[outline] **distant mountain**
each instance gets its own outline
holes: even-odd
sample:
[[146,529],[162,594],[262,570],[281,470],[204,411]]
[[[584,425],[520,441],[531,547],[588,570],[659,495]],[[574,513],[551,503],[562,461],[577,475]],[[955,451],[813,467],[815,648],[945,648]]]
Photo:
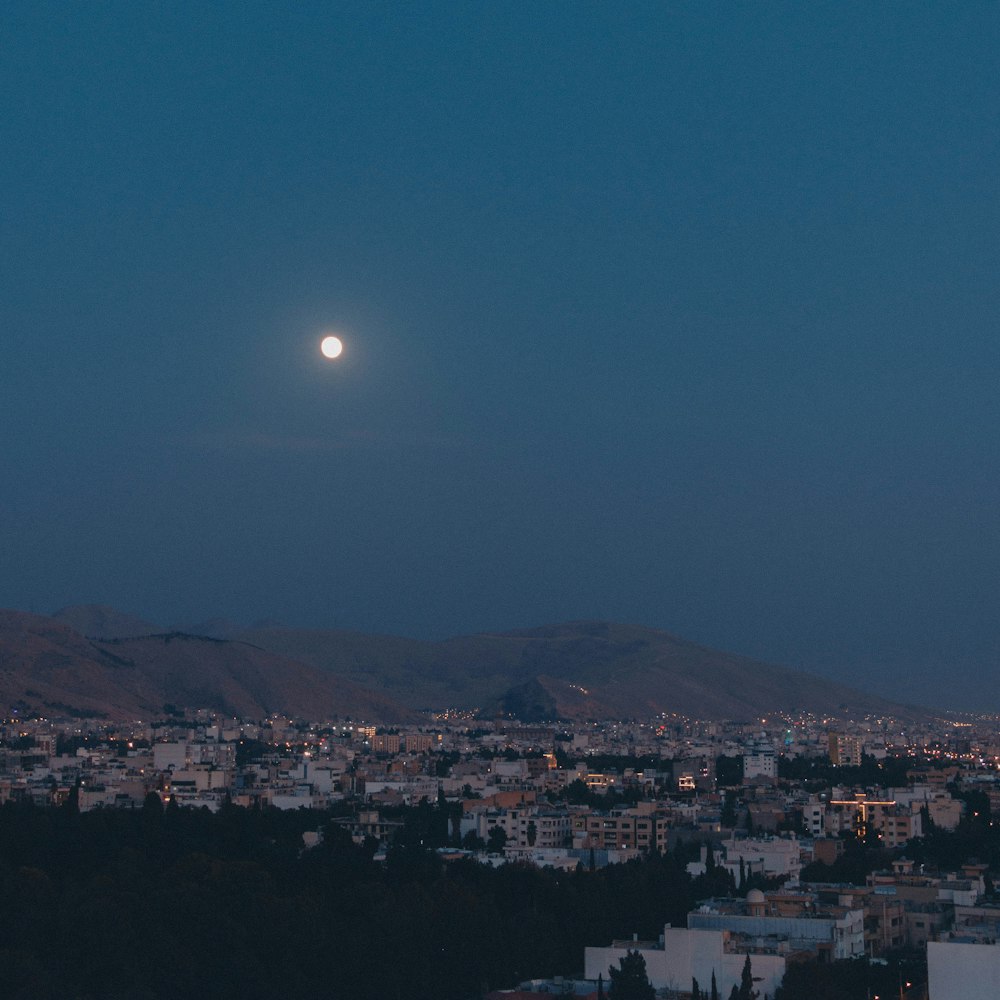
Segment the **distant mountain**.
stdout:
[[95,638],[122,638],[154,634],[165,631],[161,626],[155,625],[133,615],[119,611],[111,607],[100,605],[80,605],[63,608],[51,616],[55,620],[65,625],[84,636]]
[[219,639],[230,639],[245,631],[245,627],[222,618],[212,618],[188,625],[179,626],[175,631],[181,631],[188,634]]
[[342,717],[400,723],[416,718],[415,713],[382,694],[366,690],[348,680],[241,641],[226,641],[171,632],[110,640],[89,639],[56,619],[11,611],[0,611],[0,709],[5,715],[12,709],[45,715],[82,715],[147,719],[162,716],[164,704],[215,709],[226,714],[258,719],[277,712],[307,719]]
[[843,716],[876,713],[920,717],[926,714],[815,676],[708,648],[648,627],[584,621],[494,634],[483,634],[430,642],[349,632],[289,629],[251,629],[237,634],[245,640],[380,691],[410,707],[458,708],[535,718],[550,711],[564,719],[650,717],[668,712],[699,718],[754,719],[778,711],[810,711],[821,715]]
[[[592,621],[458,637],[436,642],[344,631],[299,629],[266,624],[246,629],[217,618],[190,627],[197,635],[165,632],[111,608],[67,608],[49,620],[7,611],[7,627],[0,621],[0,701],[102,707],[111,714],[145,716],[165,703],[201,705],[249,715],[278,711],[305,717],[335,715],[396,721],[423,708],[477,710],[486,716],[577,719],[650,718],[664,713],[708,719],[756,719],[775,712],[807,711],[833,717],[882,714],[921,719],[929,714],[812,675],[714,650],[653,628]],[[79,621],[92,640],[61,623]],[[14,678],[5,667],[5,659],[23,666]]]

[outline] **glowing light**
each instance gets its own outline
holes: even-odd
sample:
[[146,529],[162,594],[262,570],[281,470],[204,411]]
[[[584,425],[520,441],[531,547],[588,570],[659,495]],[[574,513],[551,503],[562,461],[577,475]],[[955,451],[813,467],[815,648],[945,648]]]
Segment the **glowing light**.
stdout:
[[334,359],[340,356],[343,351],[343,344],[339,337],[333,336],[328,336],[323,338],[320,344],[320,349],[323,355],[329,359]]

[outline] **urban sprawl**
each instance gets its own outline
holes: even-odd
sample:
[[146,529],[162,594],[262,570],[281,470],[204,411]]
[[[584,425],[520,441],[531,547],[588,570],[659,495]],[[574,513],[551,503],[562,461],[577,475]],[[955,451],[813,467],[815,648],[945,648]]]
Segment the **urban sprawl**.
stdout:
[[[522,982],[516,996],[551,994],[602,995],[607,973],[641,954],[650,985],[664,997],[727,996],[751,975],[758,996],[774,995],[790,967],[799,962],[864,958],[873,963],[904,949],[927,956],[920,984],[899,978],[899,995],[941,1000],[979,995],[985,984],[1000,982],[1000,914],[988,863],[970,856],[944,871],[908,856],[908,845],[965,823],[1000,824],[1000,737],[995,717],[915,723],[884,717],[849,722],[808,716],[719,723],[664,716],[647,722],[526,725],[507,720],[481,721],[466,713],[442,713],[417,726],[393,728],[370,721],[309,722],[281,717],[252,721],[166,706],[161,720],[126,724],[98,720],[6,719],[0,731],[0,803],[29,801],[41,806],[75,805],[79,810],[144,808],[152,794],[166,806],[218,810],[229,807],[324,810],[355,839],[383,858],[409,809],[431,804],[447,811],[446,842],[434,846],[445,863],[470,858],[487,865],[523,864],[561,869],[598,868],[689,845],[691,875],[715,871],[729,892],[699,901],[683,926],[665,926],[658,940],[639,940],[622,927],[622,939],[584,949],[578,979]],[[851,857],[864,847],[882,849],[887,865],[852,880],[843,877]],[[322,827],[303,837],[304,852],[322,841]]]

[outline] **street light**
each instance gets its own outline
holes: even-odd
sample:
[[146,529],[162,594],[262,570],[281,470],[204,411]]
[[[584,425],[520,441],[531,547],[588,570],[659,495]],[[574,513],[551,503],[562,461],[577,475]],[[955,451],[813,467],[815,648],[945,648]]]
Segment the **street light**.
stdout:
[[899,984],[899,1000],[904,1000],[904,991],[914,985],[909,981],[904,981],[901,968],[898,970]]

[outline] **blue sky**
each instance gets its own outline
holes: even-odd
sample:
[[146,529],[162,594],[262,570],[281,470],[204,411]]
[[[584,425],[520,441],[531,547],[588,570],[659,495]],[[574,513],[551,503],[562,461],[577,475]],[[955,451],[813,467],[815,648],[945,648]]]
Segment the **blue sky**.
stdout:
[[[819,672],[914,701],[997,709],[1000,436],[998,304],[1000,18],[994,5],[786,4],[90,4],[13,3],[0,17],[0,420],[0,605],[47,612],[69,603],[106,602],[169,625],[220,616],[437,637],[596,616],[663,627],[700,642]],[[345,338],[344,357],[324,363],[316,345],[327,330]]]

